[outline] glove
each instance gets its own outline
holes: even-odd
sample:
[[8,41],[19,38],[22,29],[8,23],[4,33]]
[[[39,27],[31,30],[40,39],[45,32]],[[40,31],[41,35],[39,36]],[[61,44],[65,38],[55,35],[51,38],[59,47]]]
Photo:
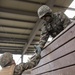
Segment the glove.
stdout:
[[34,45],[35,50],[36,48],[36,53],[39,54],[41,53],[41,47],[38,45]]

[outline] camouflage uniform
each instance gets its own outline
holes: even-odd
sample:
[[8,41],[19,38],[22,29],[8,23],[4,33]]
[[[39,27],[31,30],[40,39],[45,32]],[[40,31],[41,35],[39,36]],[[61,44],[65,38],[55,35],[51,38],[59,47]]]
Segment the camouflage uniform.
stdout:
[[[14,71],[12,72],[14,72],[13,75],[21,75],[23,72],[24,71],[28,69],[30,69],[36,66],[39,62],[41,58],[40,54],[36,53],[34,57],[32,58],[31,59],[29,62],[25,63],[20,63],[19,65],[15,65]],[[0,58],[0,64],[3,68],[13,65],[11,62],[12,62],[13,58],[11,53],[6,52],[6,53],[3,54]],[[0,74],[1,74],[1,73],[0,72]],[[4,75],[5,75],[5,74],[4,73]],[[7,75],[7,74],[6,73],[6,75]]]
[[18,66],[17,64],[14,71],[14,75],[21,75],[23,72],[24,71],[28,69],[30,69],[36,66],[39,62],[41,58],[41,56],[37,54],[36,54],[33,59],[32,58],[29,62],[25,63],[20,63]]
[[43,48],[49,37],[50,36],[52,36],[54,38],[56,36],[63,30],[71,23],[67,16],[63,13],[62,12],[59,12],[52,14],[52,18],[53,17],[51,22],[46,23],[43,27],[42,25],[41,31],[42,29],[41,36],[39,44],[41,48]]

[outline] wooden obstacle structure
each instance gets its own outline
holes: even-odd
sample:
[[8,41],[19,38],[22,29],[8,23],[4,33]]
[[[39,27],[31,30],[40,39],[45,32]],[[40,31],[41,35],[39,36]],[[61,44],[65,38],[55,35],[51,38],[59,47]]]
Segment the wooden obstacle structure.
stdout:
[[41,53],[42,58],[41,59],[38,65],[34,68],[32,70],[30,75],[75,75],[75,22],[72,23],[65,29],[53,39],[51,43],[47,46],[45,48]]

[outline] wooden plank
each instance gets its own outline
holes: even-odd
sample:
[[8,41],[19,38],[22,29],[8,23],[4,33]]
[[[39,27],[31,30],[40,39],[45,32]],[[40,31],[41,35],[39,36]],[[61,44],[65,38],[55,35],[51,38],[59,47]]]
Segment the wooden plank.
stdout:
[[75,39],[72,40],[68,43],[65,45],[64,45],[58,49],[54,52],[48,55],[41,59],[41,61],[39,63],[34,69],[40,66],[40,67],[45,64],[51,62],[55,61],[65,56],[69,53],[75,50],[75,45],[74,47],[75,41]]
[[41,67],[34,70],[35,75],[37,74],[41,75],[43,72],[43,74],[50,71],[51,72],[52,71],[56,71],[62,69],[64,69],[68,67],[71,67],[72,64],[72,66],[75,65],[75,52],[73,53],[72,53],[60,59],[45,65]]
[[[71,66],[73,67],[67,67],[69,68],[61,69],[56,71],[48,72],[40,75],[75,75],[75,66]],[[35,73],[34,75],[36,75]]]

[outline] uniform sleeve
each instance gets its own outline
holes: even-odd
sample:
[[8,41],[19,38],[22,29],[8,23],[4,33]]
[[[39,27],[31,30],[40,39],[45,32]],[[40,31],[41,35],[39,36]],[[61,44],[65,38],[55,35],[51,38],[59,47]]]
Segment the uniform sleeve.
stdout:
[[59,12],[58,15],[60,19],[63,24],[63,28],[66,28],[71,22],[69,18],[62,12]]
[[41,56],[37,54],[36,53],[34,57],[30,59],[31,60],[26,63],[20,63],[18,66],[17,64],[14,71],[14,75],[21,75],[23,72],[24,71],[28,69],[30,69],[36,66],[39,62],[41,58]]
[[46,25],[42,26],[41,30],[41,34],[39,44],[42,49],[45,45],[49,37],[49,34],[46,28]]
[[64,29],[71,23],[70,19],[64,14],[65,19],[64,20],[64,24],[63,25]]

